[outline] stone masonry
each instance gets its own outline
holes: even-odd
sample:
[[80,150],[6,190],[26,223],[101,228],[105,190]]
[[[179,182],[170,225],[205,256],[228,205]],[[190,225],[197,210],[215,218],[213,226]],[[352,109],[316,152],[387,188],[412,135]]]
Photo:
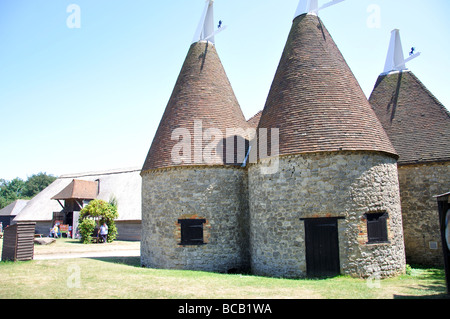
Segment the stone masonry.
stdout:
[[[338,221],[341,273],[358,277],[367,277],[372,276],[382,278],[396,275],[404,272],[405,262],[397,168],[395,159],[382,153],[368,152],[336,152],[334,153],[313,153],[280,157],[278,174],[270,175],[263,175],[258,164],[249,167],[249,191],[251,230],[251,262],[252,270],[255,274],[285,277],[305,277],[306,272],[304,221],[300,218],[335,217],[344,217]],[[389,243],[377,244],[367,244],[367,231],[365,214],[374,212],[385,212],[389,214],[388,225]]]
[[[206,167],[175,168],[150,171],[143,174],[143,202],[148,204],[143,206],[143,230],[141,246],[141,264],[147,267],[168,269],[197,270],[223,272],[247,271],[249,263],[248,212],[247,175],[246,170],[233,166],[228,167]],[[180,230],[179,219],[205,219],[204,230],[204,245],[198,246],[180,246]]]
[[[244,117],[216,51],[215,46],[204,39],[192,44],[142,169],[142,226],[141,263],[144,267],[222,272],[248,271],[256,275],[292,278],[345,274],[357,277],[383,278],[402,274],[406,268],[397,164],[398,155],[336,44],[318,16],[304,13],[295,18],[265,106],[257,126],[258,130],[245,169],[237,158],[230,162],[219,156],[212,162],[201,160],[199,151],[209,151],[208,141],[212,131],[224,133],[229,129],[250,127]],[[264,147],[280,157],[266,158]],[[206,15],[211,17],[213,1],[209,0]],[[271,130],[271,138],[265,140],[263,129]],[[183,139],[182,157],[178,148],[180,135]],[[228,148],[228,140],[235,137],[227,133],[224,137]],[[272,169],[265,167],[267,163],[280,164]],[[250,139],[246,134],[239,137]]]
[[399,165],[399,179],[401,192],[405,242],[406,256],[409,264],[420,264],[436,266],[443,266],[442,244],[439,223],[439,219],[437,203],[434,196],[448,192],[450,189],[450,162],[442,162],[438,163],[431,163],[404,165]]

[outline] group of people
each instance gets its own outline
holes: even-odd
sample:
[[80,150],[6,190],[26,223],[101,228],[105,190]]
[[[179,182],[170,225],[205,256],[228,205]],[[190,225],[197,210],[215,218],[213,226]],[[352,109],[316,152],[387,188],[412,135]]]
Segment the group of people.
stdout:
[[[103,223],[100,227],[98,233],[101,238],[103,243],[107,243],[108,227],[106,223]],[[55,223],[53,227],[50,230],[50,237],[59,238],[60,231],[59,228],[59,224],[57,223]],[[72,236],[72,230],[73,230],[72,226],[69,225],[68,232],[67,236],[70,237]]]

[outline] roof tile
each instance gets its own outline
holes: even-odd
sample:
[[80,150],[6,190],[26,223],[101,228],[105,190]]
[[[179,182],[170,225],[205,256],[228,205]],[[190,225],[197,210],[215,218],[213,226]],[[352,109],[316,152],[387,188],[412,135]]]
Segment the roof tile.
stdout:
[[411,71],[380,75],[369,100],[374,110],[399,154],[399,164],[417,163],[439,161],[450,161],[450,113],[433,95]]
[[301,15],[295,19],[281,59],[259,124],[259,128],[280,128],[279,154],[284,155],[308,152],[356,150],[380,151],[396,156],[396,152],[358,83],[332,38],[319,17],[312,15]]
[[[178,166],[201,165],[221,165],[226,164],[224,158],[218,158],[207,164],[203,162],[194,164],[195,154],[194,138],[200,138],[194,135],[194,120],[201,121],[203,133],[208,129],[212,128],[220,130],[224,138],[228,138],[227,133],[227,128],[240,128],[247,129],[248,125],[243,114],[221,62],[214,45],[205,41],[192,44],[186,58],[172,94],[160,123],[142,170],[143,172],[148,170]],[[179,164],[172,162],[172,150],[179,140],[172,140],[172,133],[180,128],[189,130],[191,138],[191,163],[184,162]],[[202,150],[212,141],[203,139]]]

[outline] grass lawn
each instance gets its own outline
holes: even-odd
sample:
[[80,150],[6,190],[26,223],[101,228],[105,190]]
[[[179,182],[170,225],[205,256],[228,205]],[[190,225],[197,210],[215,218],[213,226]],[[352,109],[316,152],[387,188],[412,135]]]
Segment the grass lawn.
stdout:
[[[242,275],[231,275],[191,271],[160,270],[141,268],[139,257],[120,257],[118,258],[93,258],[46,260],[36,260],[28,262],[0,262],[0,299],[8,298],[17,299],[115,299],[155,299],[159,298],[170,299],[336,299],[382,299],[405,298],[446,298],[445,273],[440,269],[427,269],[413,268],[409,275],[369,283],[365,280],[343,276],[320,280],[301,279],[297,280],[270,278]],[[69,241],[59,241],[55,249],[80,248],[81,246]],[[110,246],[116,249],[132,244],[119,242]],[[36,253],[42,253],[43,247],[36,247]],[[89,245],[88,249],[92,249],[97,245]]]

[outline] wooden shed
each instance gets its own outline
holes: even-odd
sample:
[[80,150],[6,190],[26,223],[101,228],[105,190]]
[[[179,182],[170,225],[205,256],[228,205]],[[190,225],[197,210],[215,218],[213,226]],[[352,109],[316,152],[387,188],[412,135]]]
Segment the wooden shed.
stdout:
[[34,255],[34,241],[35,227],[36,223],[32,222],[33,223],[20,223],[12,225],[4,229],[4,234],[2,254],[2,261],[28,261],[33,259]]

